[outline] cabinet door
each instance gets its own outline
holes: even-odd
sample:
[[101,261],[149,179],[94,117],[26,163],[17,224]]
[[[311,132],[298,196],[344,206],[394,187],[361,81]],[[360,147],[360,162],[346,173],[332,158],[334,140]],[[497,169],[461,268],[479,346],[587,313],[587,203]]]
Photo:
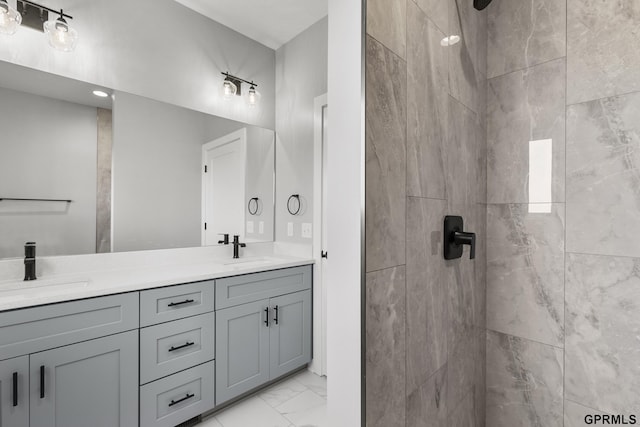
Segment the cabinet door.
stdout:
[[30,401],[31,427],[49,427],[53,426],[76,427],[138,427],[138,331],[132,331],[30,355]]
[[29,369],[28,356],[0,361],[0,427],[29,427],[29,395],[28,391],[29,383]]
[[270,330],[270,379],[275,379],[289,372],[310,362],[311,358],[311,291],[303,291],[271,299],[270,303],[272,315],[272,324]]
[[269,332],[268,299],[256,302],[242,305],[221,310],[216,312],[216,406],[255,388],[269,380]]

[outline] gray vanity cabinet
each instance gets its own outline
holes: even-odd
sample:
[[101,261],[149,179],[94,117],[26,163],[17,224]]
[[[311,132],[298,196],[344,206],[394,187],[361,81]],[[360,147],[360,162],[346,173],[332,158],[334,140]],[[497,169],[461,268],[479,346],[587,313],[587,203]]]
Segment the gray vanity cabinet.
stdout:
[[216,311],[216,406],[255,388],[269,380],[269,333],[267,311],[269,300],[259,301]]
[[138,427],[138,330],[123,333],[50,350],[30,355],[30,427],[49,427],[53,426],[76,427]]
[[311,291],[304,291],[271,299],[270,304],[272,315],[272,321],[270,327],[270,379],[274,379],[286,374],[297,368],[306,364],[311,360],[311,322],[312,318],[311,309]]
[[217,350],[216,377],[216,406],[307,364],[311,359],[311,291],[307,290],[269,299],[227,308],[216,312],[216,346]]
[[0,427],[29,427],[29,394],[28,390],[29,384],[29,360],[28,356],[21,357],[0,361]]

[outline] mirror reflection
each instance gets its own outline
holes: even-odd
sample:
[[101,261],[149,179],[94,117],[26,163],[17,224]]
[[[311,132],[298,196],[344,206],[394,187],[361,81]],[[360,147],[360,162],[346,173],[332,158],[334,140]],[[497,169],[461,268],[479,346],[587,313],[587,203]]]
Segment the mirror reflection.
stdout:
[[108,89],[3,62],[0,66],[0,252],[0,258],[22,256],[24,242],[36,240],[41,256],[81,254],[188,247],[217,244],[221,234],[240,235],[243,242],[273,241],[274,231],[275,135],[273,131],[218,117],[123,92]]

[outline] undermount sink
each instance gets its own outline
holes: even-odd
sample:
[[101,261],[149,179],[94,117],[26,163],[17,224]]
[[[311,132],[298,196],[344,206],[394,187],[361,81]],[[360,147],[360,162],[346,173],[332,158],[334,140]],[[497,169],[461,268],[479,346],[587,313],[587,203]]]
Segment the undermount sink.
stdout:
[[89,284],[89,280],[59,279],[39,279],[32,281],[14,281],[0,282],[0,297],[5,297],[13,295],[18,295],[28,293],[37,292],[38,296],[43,296],[60,293],[67,290],[87,287]]
[[224,262],[223,265],[228,266],[240,268],[248,268],[258,266],[267,265],[273,263],[274,259],[270,258],[260,257],[254,257],[252,258],[242,258]]

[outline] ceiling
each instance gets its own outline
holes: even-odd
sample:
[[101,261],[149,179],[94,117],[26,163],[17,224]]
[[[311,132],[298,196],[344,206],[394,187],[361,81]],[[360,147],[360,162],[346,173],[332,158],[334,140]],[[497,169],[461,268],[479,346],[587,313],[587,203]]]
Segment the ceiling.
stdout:
[[328,0],[174,0],[179,3],[199,13],[273,49],[277,49],[289,41],[326,15],[328,11]]

